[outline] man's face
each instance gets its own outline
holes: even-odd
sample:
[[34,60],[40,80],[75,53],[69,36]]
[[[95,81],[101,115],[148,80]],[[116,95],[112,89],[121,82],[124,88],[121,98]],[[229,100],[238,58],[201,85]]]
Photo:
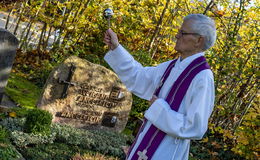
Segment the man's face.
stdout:
[[175,37],[176,37],[177,41],[176,40],[175,50],[182,54],[189,54],[194,53],[197,49],[198,51],[198,44],[200,36],[199,34],[195,33],[194,32],[191,28],[191,23],[192,25],[193,20],[186,20],[188,21],[184,21],[179,31]]

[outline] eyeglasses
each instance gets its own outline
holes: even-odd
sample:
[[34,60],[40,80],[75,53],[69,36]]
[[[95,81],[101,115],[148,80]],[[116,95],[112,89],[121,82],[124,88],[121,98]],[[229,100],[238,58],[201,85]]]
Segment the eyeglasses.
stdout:
[[181,37],[185,35],[195,35],[202,36],[200,34],[196,33],[189,33],[182,31],[184,30],[179,30],[178,33],[179,35],[180,33]]

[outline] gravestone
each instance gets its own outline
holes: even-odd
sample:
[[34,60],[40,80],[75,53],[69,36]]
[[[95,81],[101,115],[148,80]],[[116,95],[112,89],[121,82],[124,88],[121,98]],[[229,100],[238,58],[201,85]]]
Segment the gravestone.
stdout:
[[16,50],[18,46],[18,39],[12,34],[8,31],[4,29],[0,28],[0,104],[1,104],[4,93],[4,89],[7,84],[8,78],[11,71],[12,66],[15,58]]
[[77,128],[92,129],[99,129],[110,130],[120,132],[123,130],[127,122],[129,111],[130,113],[132,102],[132,97],[131,93],[127,91],[126,87],[120,82],[116,74],[102,66],[88,62],[75,56],[71,56],[50,73],[49,77],[45,85],[43,93],[37,105],[40,108],[49,111],[53,116],[53,122],[70,125]]

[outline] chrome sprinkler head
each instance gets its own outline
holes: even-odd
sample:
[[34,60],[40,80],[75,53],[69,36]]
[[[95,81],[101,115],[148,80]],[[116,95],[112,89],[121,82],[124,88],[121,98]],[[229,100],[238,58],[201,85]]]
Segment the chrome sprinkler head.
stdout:
[[112,18],[113,14],[114,14],[112,9],[108,8],[104,10],[103,15],[106,19],[107,19],[109,28],[110,28],[111,25],[110,20]]

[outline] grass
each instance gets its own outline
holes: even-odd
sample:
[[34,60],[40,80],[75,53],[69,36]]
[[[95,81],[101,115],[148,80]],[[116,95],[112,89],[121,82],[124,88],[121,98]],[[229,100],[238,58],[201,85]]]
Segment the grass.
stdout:
[[35,108],[36,106],[36,104],[41,92],[41,89],[34,84],[24,78],[13,73],[11,73],[8,80],[8,83],[5,89],[5,93],[14,101],[20,106],[22,107],[29,108]]

